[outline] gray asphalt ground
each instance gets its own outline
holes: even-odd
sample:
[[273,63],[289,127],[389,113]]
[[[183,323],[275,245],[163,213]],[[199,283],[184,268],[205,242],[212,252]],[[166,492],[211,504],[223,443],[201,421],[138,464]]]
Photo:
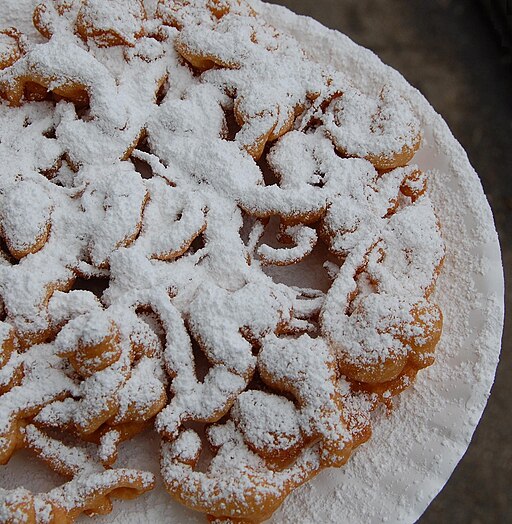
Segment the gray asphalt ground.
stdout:
[[[472,163],[479,175],[493,210],[502,248],[506,280],[509,284],[506,305],[509,313],[506,319],[501,360],[489,403],[469,449],[448,483],[420,520],[418,524],[512,524],[512,412],[511,408],[512,384],[512,166],[512,51],[496,30],[495,26],[478,0],[272,0],[300,14],[311,16],[327,26],[342,31],[356,42],[375,51],[383,61],[400,71],[412,85],[418,88],[445,119],[456,137],[465,148]],[[508,16],[512,17],[512,2],[510,2]]]

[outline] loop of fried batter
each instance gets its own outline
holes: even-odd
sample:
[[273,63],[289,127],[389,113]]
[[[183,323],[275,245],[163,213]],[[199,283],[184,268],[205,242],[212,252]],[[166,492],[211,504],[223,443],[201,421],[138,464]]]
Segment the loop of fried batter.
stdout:
[[45,494],[33,494],[22,488],[10,490],[0,490],[1,511],[2,521],[7,523],[44,521],[50,523],[72,522],[82,513],[92,516],[109,513],[112,508],[111,498],[130,499],[149,490],[154,486],[154,477],[151,473],[126,469],[116,469],[106,470],[94,462],[79,448],[72,448],[46,435],[33,425],[27,425],[21,432],[22,446],[32,452],[53,470],[69,479],[69,481]]
[[72,24],[76,21],[77,11],[79,6],[79,2],[75,0],[39,0],[34,7],[33,16],[33,22],[34,26],[41,34],[45,38],[50,39],[54,34],[59,32],[64,29],[71,30]]
[[11,27],[0,31],[0,70],[9,67],[22,57],[26,51],[22,34],[16,29]]
[[90,40],[100,47],[125,46],[133,47],[138,39],[145,35],[144,24],[147,17],[143,2],[139,0],[130,0],[124,3],[117,0],[100,1],[96,0],[40,0],[35,6],[33,14],[33,23],[36,28],[45,38],[50,39],[53,35],[63,31],[74,32],[86,42]]
[[259,246],[257,252],[263,265],[274,265],[283,266],[297,263],[305,257],[310,254],[317,242],[317,234],[315,230],[309,227],[300,225],[302,226],[291,226],[285,227],[281,238],[284,236],[297,245],[291,248],[277,249],[264,244]]
[[384,86],[380,93],[378,99],[371,100],[363,94],[354,89],[345,89],[341,95],[333,99],[322,117],[328,134],[340,152],[345,155],[366,158],[379,170],[391,169],[406,165],[413,157],[420,144],[420,134],[417,121],[408,104],[388,87]]
[[[98,309],[94,312],[81,315],[69,321],[60,332],[55,343],[61,357],[67,356],[71,365],[84,377],[74,396],[51,404],[40,410],[36,417],[38,424],[72,431],[85,438],[95,440],[92,435],[99,431],[103,434],[107,424],[112,431],[129,423],[143,423],[155,416],[166,404],[166,380],[161,365],[160,352],[154,353],[155,339],[141,340],[141,322],[128,310],[116,314],[132,317],[132,326],[129,332],[120,331],[115,313],[112,318],[107,310]],[[127,433],[133,435],[131,430]]]
[[0,215],[0,230],[10,252],[15,258],[20,259],[29,254],[34,253],[41,249],[47,241],[51,228],[50,216],[53,205],[51,199],[42,184],[38,184],[30,181],[23,181],[11,187],[4,194],[2,200],[2,211]]
[[321,470],[318,447],[304,449],[293,465],[280,471],[269,468],[258,455],[250,451],[232,422],[228,422],[224,425],[212,426],[208,434],[208,440],[218,452],[206,472],[195,471],[195,467],[202,448],[200,437],[192,430],[185,431],[171,444],[165,442],[162,448],[162,474],[166,487],[176,499],[190,508],[218,517],[256,523],[267,519],[293,489],[306,482]]
[[82,0],[76,22],[76,32],[85,40],[91,38],[99,47],[106,47],[123,45],[134,46],[136,40],[144,34],[143,24],[146,19],[146,12],[142,0],[121,1],[117,0]]
[[34,416],[46,405],[66,397],[76,391],[75,385],[72,380],[64,374],[61,361],[55,354],[53,348],[49,345],[37,347],[28,351],[24,355],[23,378],[21,382],[10,389],[0,397],[0,463],[5,465],[16,450],[22,445],[22,430],[26,420],[30,420]]

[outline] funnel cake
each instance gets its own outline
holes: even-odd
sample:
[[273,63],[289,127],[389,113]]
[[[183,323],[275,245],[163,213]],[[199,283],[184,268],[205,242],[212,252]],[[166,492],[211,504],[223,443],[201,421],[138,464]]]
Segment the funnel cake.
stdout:
[[[267,24],[245,0],[161,0],[152,8],[141,1],[39,0],[31,17],[43,40],[35,42],[13,27],[0,31],[0,235],[0,461],[4,465],[18,449],[28,449],[69,481],[45,494],[34,494],[21,487],[0,491],[1,522],[71,522],[80,514],[105,514],[112,509],[111,499],[135,497],[152,488],[156,479],[150,472],[115,467],[120,444],[144,431],[156,431],[161,437],[161,477],[171,497],[219,522],[260,522],[270,517],[289,493],[327,467],[343,467],[353,451],[371,436],[371,412],[411,385],[419,369],[431,365],[442,328],[442,313],[432,296],[445,253],[439,225],[428,192],[428,176],[410,162],[422,139],[419,122],[408,102],[385,84],[375,97],[358,89],[340,71],[313,63],[292,37]],[[272,277],[271,267],[282,266],[291,272],[307,257],[314,257],[330,284],[321,289],[287,285]]]

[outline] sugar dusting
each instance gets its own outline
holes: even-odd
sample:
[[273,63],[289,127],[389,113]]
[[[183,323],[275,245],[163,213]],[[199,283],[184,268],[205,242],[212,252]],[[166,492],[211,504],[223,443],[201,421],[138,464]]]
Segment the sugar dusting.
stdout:
[[[378,414],[373,441],[359,451],[343,470],[325,472],[315,481],[291,496],[274,520],[278,522],[296,521],[299,513],[304,523],[322,515],[326,522],[339,520],[343,511],[347,521],[361,520],[378,522],[387,518],[393,521],[410,522],[417,516],[446,479],[464,449],[485,402],[494,371],[501,324],[501,280],[488,273],[481,284],[471,277],[487,268],[499,268],[499,255],[491,216],[480,187],[461,148],[454,141],[445,125],[418,94],[414,93],[396,73],[391,73],[366,51],[357,48],[345,38],[277,8],[264,7],[258,4],[258,8],[273,18],[274,25],[296,32],[307,48],[321,56],[330,48],[330,60],[343,62],[357,85],[366,86],[371,93],[372,85],[365,84],[372,78],[395,82],[403,94],[424,119],[423,123],[427,144],[415,159],[423,169],[435,167],[440,168],[432,180],[432,193],[437,212],[443,225],[443,233],[448,249],[445,271],[439,284],[439,297],[447,322],[436,366],[421,375],[414,390],[406,394],[390,418]],[[158,492],[143,499],[123,506],[116,518],[129,521],[132,508],[141,508],[156,520],[171,510],[183,515],[187,510],[170,508],[168,500],[153,505],[150,501],[162,496]],[[463,312],[470,302],[480,314],[481,324],[470,326]],[[450,178],[449,184],[463,193],[466,201],[466,214],[456,201],[457,193],[445,193],[447,173]],[[430,165],[431,150],[438,150],[448,161],[447,166]],[[377,513],[375,505],[367,503],[371,499],[383,501]],[[472,392],[462,389],[468,383],[474,383]],[[490,258],[482,262],[479,256],[482,252]],[[472,216],[485,217],[478,224]],[[479,362],[477,373],[470,364]],[[438,451],[441,442],[448,451]],[[453,420],[458,420],[457,429],[453,429]],[[134,443],[131,448],[138,450],[140,444]],[[495,288],[486,288],[486,284],[494,284]],[[460,231],[468,234],[460,238]],[[418,489],[419,477],[423,485]],[[467,252],[475,256],[468,259]]]

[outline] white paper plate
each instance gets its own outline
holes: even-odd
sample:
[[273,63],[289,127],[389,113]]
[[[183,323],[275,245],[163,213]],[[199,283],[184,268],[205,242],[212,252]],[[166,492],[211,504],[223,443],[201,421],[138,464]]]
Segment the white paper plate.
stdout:
[[[447,249],[446,261],[438,285],[437,299],[443,311],[445,320],[443,337],[438,347],[436,364],[420,373],[414,386],[396,399],[393,413],[376,412],[373,438],[357,451],[343,469],[326,471],[291,495],[270,521],[275,524],[346,523],[414,523],[442,488],[466,450],[487,401],[499,356],[504,310],[503,302],[504,288],[500,249],[491,211],[478,178],[461,146],[453,137],[446,124],[420,93],[409,85],[400,74],[382,63],[373,53],[358,46],[338,32],[327,29],[311,19],[298,16],[283,8],[254,0],[254,7],[276,27],[294,34],[314,60],[336,66],[354,79],[354,83],[363,91],[374,92],[384,84],[391,85],[411,101],[422,121],[424,134],[423,144],[414,161],[423,169],[433,171],[430,184],[432,199],[441,222]],[[81,521],[127,523],[205,523],[204,517],[175,504],[160,486],[152,492],[133,501],[118,503],[110,516],[91,520],[84,517]],[[3,471],[1,487],[12,487],[22,484],[31,489],[46,490],[58,484],[59,478],[23,453],[18,453]],[[124,449],[120,463],[158,472],[159,441],[156,436],[149,437],[142,435]],[[34,0],[21,0],[19,12],[23,12]],[[8,20],[14,13],[0,13],[0,22]]]

